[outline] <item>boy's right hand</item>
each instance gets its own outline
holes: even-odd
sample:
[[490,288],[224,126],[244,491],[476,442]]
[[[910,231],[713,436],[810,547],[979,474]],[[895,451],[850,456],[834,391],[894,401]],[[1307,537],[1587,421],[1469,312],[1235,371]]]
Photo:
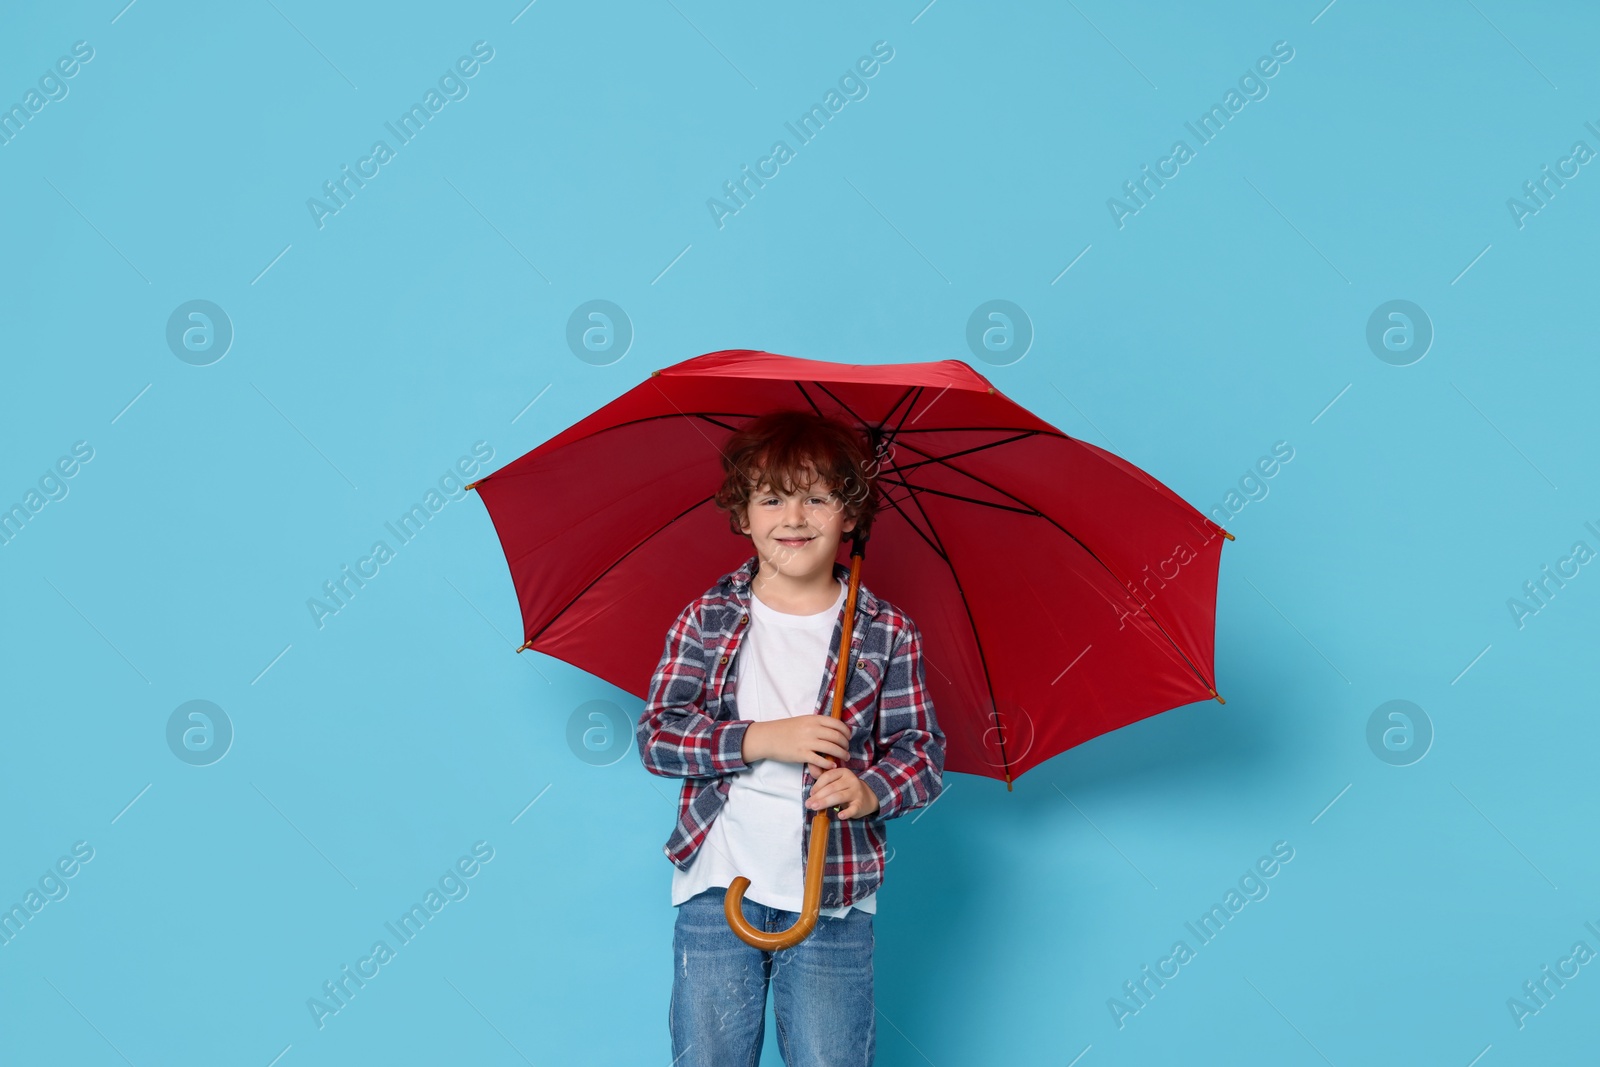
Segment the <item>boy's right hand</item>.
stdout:
[[809,764],[814,776],[848,758],[849,727],[831,715],[802,714],[780,719],[756,721],[747,729],[741,753],[747,762],[765,758],[786,762]]

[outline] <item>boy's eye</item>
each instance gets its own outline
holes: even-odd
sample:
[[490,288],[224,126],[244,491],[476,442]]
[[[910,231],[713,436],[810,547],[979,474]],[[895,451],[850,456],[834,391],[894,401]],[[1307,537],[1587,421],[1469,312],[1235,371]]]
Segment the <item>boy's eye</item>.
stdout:
[[[813,495],[807,499],[807,504],[826,505],[831,497],[831,493],[829,496],[819,496]],[[775,504],[780,502],[775,496],[765,496],[758,499],[758,502],[763,505]]]

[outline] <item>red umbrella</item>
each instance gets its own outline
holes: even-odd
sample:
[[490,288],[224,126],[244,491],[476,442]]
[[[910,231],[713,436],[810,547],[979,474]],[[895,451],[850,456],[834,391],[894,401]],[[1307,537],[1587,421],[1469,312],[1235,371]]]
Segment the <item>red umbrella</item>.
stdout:
[[800,359],[751,350],[725,350],[652,371],[647,380],[531,451],[474,483],[500,536],[521,607],[526,647],[559,658],[645,700],[666,629],[683,606],[752,554],[749,539],[733,534],[711,497],[722,478],[720,446],[741,424],[770,410],[799,407],[859,425],[880,456],[882,502],[872,528],[871,590],[906,611],[923,632],[927,680],[946,743],[945,769],[1011,781],[1042,761],[1108,731],[1216,693],[1213,662],[1216,585],[1222,542],[1231,535],[1152,476],[1110,452],[1061,432],[1004,395],[961,360],[868,366]]

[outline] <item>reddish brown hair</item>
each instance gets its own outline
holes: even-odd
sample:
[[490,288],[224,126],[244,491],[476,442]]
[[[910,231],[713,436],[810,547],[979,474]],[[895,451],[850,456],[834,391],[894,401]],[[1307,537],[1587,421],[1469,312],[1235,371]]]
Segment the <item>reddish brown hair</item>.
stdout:
[[877,466],[863,434],[852,425],[805,410],[781,410],[758,416],[732,435],[722,448],[724,479],[714,498],[715,505],[728,514],[731,530],[745,537],[739,525],[748,519],[748,505],[756,488],[765,483],[785,494],[798,491],[807,465],[815,470],[819,481],[832,487],[846,520],[856,519],[855,534],[866,538],[878,507]]

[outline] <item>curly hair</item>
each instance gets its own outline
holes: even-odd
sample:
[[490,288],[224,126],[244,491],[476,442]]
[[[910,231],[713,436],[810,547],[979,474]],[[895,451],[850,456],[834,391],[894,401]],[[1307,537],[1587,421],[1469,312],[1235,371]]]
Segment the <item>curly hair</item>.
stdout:
[[786,494],[797,491],[808,466],[815,471],[820,482],[831,487],[835,499],[839,501],[844,520],[856,519],[853,535],[866,539],[878,508],[877,476],[878,466],[862,432],[845,422],[803,410],[779,410],[760,415],[732,434],[722,449],[724,480],[713,498],[716,506],[728,514],[730,527],[737,535],[746,536],[739,526],[748,520],[748,505],[756,489],[764,483]]

